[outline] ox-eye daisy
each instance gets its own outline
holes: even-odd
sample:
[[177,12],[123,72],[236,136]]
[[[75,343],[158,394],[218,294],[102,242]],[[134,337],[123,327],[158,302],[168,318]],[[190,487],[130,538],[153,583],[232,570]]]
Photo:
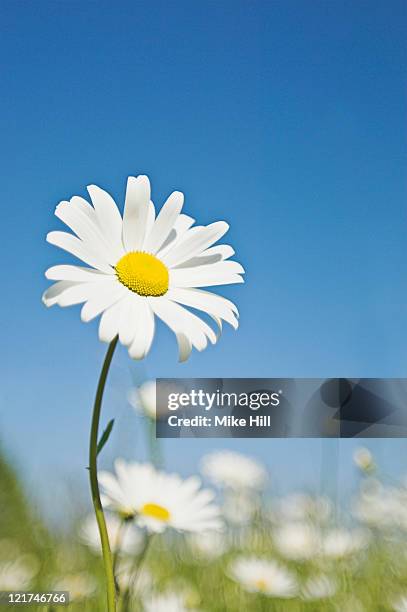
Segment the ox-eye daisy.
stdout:
[[235,252],[229,245],[214,245],[228,230],[228,224],[221,221],[205,226],[193,226],[195,220],[181,212],[185,196],[177,190],[170,195],[157,216],[154,205],[150,199],[150,183],[146,176],[128,177],[123,219],[111,195],[94,185],[87,187],[92,204],[76,195],[69,201],[61,201],[54,214],[76,234],[57,231],[50,232],[47,237],[48,242],[69,252],[89,266],[59,265],[49,268],[46,273],[47,279],[58,281],[44,293],[43,300],[47,306],[57,305],[64,306],[83,303],[81,318],[85,323],[100,315],[99,336],[102,341],[110,342],[118,335],[121,343],[128,347],[131,358],[140,359],[146,356],[152,344],[155,328],[155,316],[162,320],[176,335],[181,361],[187,360],[193,347],[203,351],[208,341],[215,343],[218,336],[208,324],[185,307],[198,309],[211,316],[221,329],[222,319],[236,328],[238,312],[233,302],[200,288],[244,282],[241,275],[244,271],[239,263],[228,260]]
[[147,528],[151,532],[163,532],[168,526],[180,531],[197,532],[221,528],[220,512],[217,506],[213,503],[214,494],[211,490],[201,489],[200,479],[192,476],[184,480],[176,474],[169,474],[158,471],[150,464],[128,463],[118,458],[115,463],[115,474],[104,472],[99,473],[99,481],[102,488],[102,498],[105,506],[115,511],[123,517],[135,518],[140,526]]
[[254,557],[240,557],[231,564],[229,571],[231,578],[240,583],[245,590],[279,598],[289,598],[295,596],[297,589],[297,582],[295,577],[291,572],[275,562],[260,558]]

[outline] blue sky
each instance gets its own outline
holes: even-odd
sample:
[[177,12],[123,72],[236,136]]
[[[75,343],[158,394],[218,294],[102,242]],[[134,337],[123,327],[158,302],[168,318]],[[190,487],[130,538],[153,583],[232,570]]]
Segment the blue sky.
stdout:
[[[77,308],[45,310],[39,299],[47,284],[42,272],[50,265],[65,262],[65,256],[44,242],[47,231],[61,228],[53,213],[56,203],[75,194],[85,195],[86,184],[96,183],[110,191],[122,207],[126,176],[146,172],[152,180],[154,202],[159,205],[174,188],[185,192],[186,211],[203,223],[225,218],[232,226],[228,238],[247,271],[246,284],[221,291],[236,301],[241,312],[241,327],[237,333],[227,329],[219,345],[193,357],[185,366],[177,365],[175,340],[167,330],[160,329],[150,356],[143,365],[130,364],[124,349],[116,355],[104,415],[118,415],[117,428],[106,460],[122,450],[139,456],[140,433],[124,398],[131,367],[148,376],[317,376],[405,376],[407,360],[406,211],[406,3],[402,1],[307,1],[303,0],[172,2],[171,1],[1,3],[2,96],[1,100],[2,172],[2,375],[0,430],[4,445],[39,491],[46,481],[78,477],[85,465],[91,401],[105,347],[97,341],[96,323],[82,325]],[[280,486],[316,484],[321,464],[321,441],[267,441],[227,443],[266,459]],[[210,443],[170,442],[165,446],[169,466],[184,471],[195,468],[198,457]],[[381,442],[383,459],[394,473],[406,469],[395,441]],[[340,443],[346,482],[348,478],[348,443]]]

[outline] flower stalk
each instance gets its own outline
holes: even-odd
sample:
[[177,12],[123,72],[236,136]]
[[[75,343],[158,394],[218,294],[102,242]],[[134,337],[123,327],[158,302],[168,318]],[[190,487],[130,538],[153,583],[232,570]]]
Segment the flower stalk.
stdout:
[[117,336],[109,345],[103,365],[98,384],[94,403],[90,436],[89,455],[89,468],[91,492],[94,509],[100,535],[107,589],[107,600],[108,612],[116,612],[116,590],[112,556],[103,508],[101,503],[97,473],[98,437],[100,416],[103,396],[107,377],[114,352],[119,338]]

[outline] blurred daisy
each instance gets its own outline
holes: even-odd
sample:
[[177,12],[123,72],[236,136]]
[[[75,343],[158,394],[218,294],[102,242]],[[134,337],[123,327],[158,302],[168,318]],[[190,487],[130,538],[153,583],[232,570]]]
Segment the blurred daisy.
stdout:
[[135,410],[135,411],[143,416],[146,416],[154,420],[156,419],[156,380],[147,380],[138,387],[130,390],[128,397],[129,403]]
[[396,612],[407,612],[407,595],[401,597],[392,604],[392,609]]
[[367,530],[358,529],[348,530],[341,528],[337,528],[329,531],[324,537],[322,547],[322,551],[325,556],[335,559],[339,559],[364,549],[367,547],[369,539],[369,534]]
[[252,458],[236,452],[227,450],[222,450],[210,453],[204,456],[201,461],[201,471],[204,476],[220,487],[227,487],[238,490],[246,488],[251,489],[263,489],[267,480],[267,473],[262,465]]
[[273,538],[274,546],[282,556],[290,560],[301,561],[308,560],[318,555],[320,551],[321,540],[319,531],[308,523],[300,522],[289,522],[275,529],[273,533]]
[[213,560],[223,555],[228,550],[228,544],[224,533],[219,531],[213,531],[209,532],[208,531],[200,533],[192,534],[188,537],[188,543],[193,553],[202,559]]
[[336,592],[337,588],[336,582],[329,577],[324,575],[320,575],[320,576],[309,578],[306,582],[302,590],[302,595],[304,599],[309,600],[315,600],[329,598],[333,596]]
[[200,478],[190,477],[184,480],[176,474],[168,474],[158,471],[150,464],[129,463],[119,459],[115,462],[115,474],[100,472],[99,479],[103,494],[103,503],[123,517],[136,518],[137,522],[141,527],[145,527],[151,532],[163,532],[168,526],[180,531],[196,532],[214,529],[219,529],[221,525],[219,508],[213,503],[214,492],[201,488]]
[[365,447],[360,448],[356,449],[353,455],[353,460],[355,464],[362,472],[367,473],[371,473],[375,468],[375,464],[372,453]]
[[384,486],[379,481],[368,479],[365,485],[362,489],[359,497],[354,505],[354,515],[362,522],[370,526],[386,529],[400,529],[407,530],[407,493],[406,489],[392,486]]
[[321,496],[314,497],[303,493],[294,493],[284,497],[277,502],[275,510],[277,516],[280,520],[287,521],[307,521],[311,520],[316,522],[323,523],[327,521],[331,515],[332,511],[332,503],[328,498]]
[[85,572],[78,574],[69,574],[54,583],[53,590],[58,591],[69,591],[70,601],[77,601],[91,597],[96,591],[97,585],[95,579],[89,574]]
[[237,526],[247,525],[254,517],[256,512],[259,508],[259,500],[257,496],[252,495],[252,492],[248,490],[232,490],[230,489],[227,494],[222,505],[222,513],[226,520],[231,524]]
[[218,337],[209,325],[185,307],[201,310],[215,319],[220,331],[222,319],[236,328],[238,312],[234,304],[225,298],[199,288],[243,282],[241,275],[244,271],[240,263],[228,260],[235,253],[229,245],[212,246],[228,231],[228,224],[222,221],[206,226],[192,226],[195,220],[181,213],[184,195],[177,191],[171,194],[156,217],[155,207],[150,200],[150,183],[146,176],[128,177],[123,219],[111,195],[94,185],[87,187],[92,204],[77,195],[69,201],[61,201],[54,214],[69,227],[73,233],[54,231],[47,235],[48,242],[67,251],[91,267],[60,265],[49,268],[45,274],[48,279],[58,281],[43,294],[44,304],[66,306],[83,303],[81,318],[85,323],[100,315],[99,338],[109,343],[118,335],[121,343],[128,347],[131,358],[142,359],[149,352],[154,336],[156,315],[176,334],[181,362],[187,360],[194,346],[198,351],[206,348],[208,341],[215,343]]
[[166,594],[161,594],[154,596],[149,599],[144,601],[144,612],[194,612],[190,607],[186,605],[185,598],[181,595],[174,593],[168,593]]
[[38,563],[35,558],[30,555],[26,555],[11,561],[0,563],[0,591],[18,591],[28,588],[37,572],[38,568]]
[[292,573],[275,562],[251,556],[253,557],[242,557],[235,560],[231,565],[229,569],[229,575],[247,591],[260,593],[272,597],[288,598],[296,596],[297,586],[297,582],[295,577]]
[[[142,531],[132,524],[125,523],[114,515],[105,516],[109,537],[110,546],[113,552],[120,550],[121,553],[132,555],[141,552],[145,539]],[[98,553],[102,552],[101,548],[99,531],[95,516],[89,515],[84,522],[80,530],[80,537],[84,543]]]
[[[131,389],[128,395],[128,400],[130,404],[139,415],[147,417],[154,420],[164,415],[168,415],[168,402],[164,400],[170,393],[175,391],[179,393],[184,391],[185,387],[174,383],[170,384],[160,381],[158,386],[156,380],[147,380],[138,387]],[[160,398],[162,403],[159,406]]]

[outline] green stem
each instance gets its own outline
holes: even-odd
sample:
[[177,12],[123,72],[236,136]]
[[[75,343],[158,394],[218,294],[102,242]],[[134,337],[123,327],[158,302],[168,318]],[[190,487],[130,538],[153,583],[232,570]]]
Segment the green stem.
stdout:
[[107,351],[98,383],[94,404],[90,436],[89,459],[89,466],[90,482],[92,497],[95,513],[100,535],[107,586],[107,598],[108,612],[116,612],[116,600],[115,583],[112,558],[107,530],[106,523],[101,502],[97,474],[97,456],[98,434],[101,409],[104,390],[108,373],[118,338],[117,336],[110,344]]

